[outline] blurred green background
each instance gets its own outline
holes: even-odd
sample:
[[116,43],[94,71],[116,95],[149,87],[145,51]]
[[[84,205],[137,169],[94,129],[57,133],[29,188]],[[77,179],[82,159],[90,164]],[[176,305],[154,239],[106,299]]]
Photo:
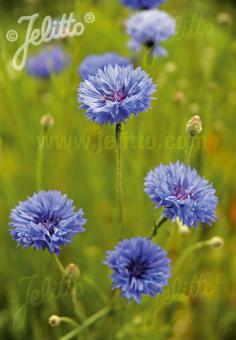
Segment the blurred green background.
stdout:
[[[70,298],[62,289],[60,277],[52,256],[47,252],[18,248],[8,232],[9,214],[11,209],[36,191],[35,167],[40,144],[41,127],[39,122],[42,115],[50,113],[54,116],[55,125],[48,133],[52,141],[44,148],[43,189],[59,189],[75,201],[76,206],[83,207],[88,221],[86,225],[87,232],[76,237],[71,245],[63,248],[60,258],[65,265],[71,262],[77,263],[81,272],[77,293],[86,315],[91,315],[104,306],[106,297],[110,295],[111,283],[108,270],[102,263],[107,249],[112,249],[117,242],[118,234],[116,216],[114,127],[97,125],[87,121],[82,110],[77,109],[78,66],[86,55],[113,51],[133,58],[126,45],[128,39],[122,22],[133,12],[122,6],[118,0],[86,0],[49,2],[36,0],[20,1],[0,1],[1,24],[0,33],[0,185],[1,226],[0,267],[0,339],[58,339],[71,329],[65,324],[53,329],[48,324],[48,317],[52,314],[74,316]],[[203,248],[193,253],[176,273],[162,296],[155,299],[145,298],[141,305],[123,303],[123,311],[100,320],[83,335],[81,339],[194,339],[201,340],[222,339],[227,340],[236,339],[236,257],[235,253],[236,235],[236,182],[235,178],[236,158],[235,150],[236,106],[236,77],[235,73],[236,41],[235,11],[234,2],[185,0],[170,0],[161,7],[177,19],[178,29],[176,36],[165,44],[170,54],[167,58],[149,61],[144,50],[137,61],[153,78],[158,86],[157,99],[149,111],[131,119],[124,125],[123,182],[125,222],[125,237],[144,236],[149,233],[153,223],[153,205],[143,191],[143,179],[148,171],[159,164],[184,159],[186,143],[185,124],[196,113],[202,117],[204,130],[203,135],[195,140],[191,163],[203,176],[214,184],[219,198],[218,220],[211,228],[202,226],[185,234],[180,233],[177,227],[169,222],[162,228],[155,241],[166,249],[174,264],[186,249],[197,242],[208,239],[216,235],[224,238],[225,246],[220,249]],[[24,41],[26,25],[16,23],[21,15],[30,15],[37,12],[41,14],[35,26],[39,27],[46,14],[56,18],[66,13],[74,12],[76,19],[82,21],[86,12],[93,12],[97,18],[93,24],[85,24],[84,36],[55,43],[64,47],[72,59],[71,65],[60,74],[44,81],[29,77],[25,70],[18,72],[12,68],[11,61],[16,50]],[[20,37],[14,44],[6,40],[6,33],[11,29],[16,29]],[[36,52],[38,48],[30,46],[30,53]],[[156,219],[162,213],[158,209],[155,213]]]

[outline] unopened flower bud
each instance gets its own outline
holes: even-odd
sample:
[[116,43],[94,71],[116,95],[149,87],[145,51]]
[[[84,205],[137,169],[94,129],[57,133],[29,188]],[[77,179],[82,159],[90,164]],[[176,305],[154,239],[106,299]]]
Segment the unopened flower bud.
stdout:
[[176,92],[173,98],[174,102],[178,104],[181,104],[185,102],[186,100],[186,96],[184,92],[183,91],[179,91],[177,92]]
[[197,136],[195,135],[200,135],[202,132],[202,122],[200,116],[196,115],[189,120],[186,126],[187,133],[192,137]]
[[51,315],[49,318],[49,322],[48,320],[50,326],[53,327],[57,327],[60,323],[61,321],[59,316],[55,315]]
[[71,263],[67,265],[66,270],[66,275],[71,279],[75,280],[79,277],[80,273],[79,267],[75,264],[73,263]]
[[224,246],[224,241],[221,237],[215,236],[211,238],[210,241],[210,246],[214,248],[220,248]]
[[43,130],[47,130],[49,129],[53,126],[55,122],[53,116],[50,114],[46,114],[42,116],[40,122],[41,126],[45,129]]

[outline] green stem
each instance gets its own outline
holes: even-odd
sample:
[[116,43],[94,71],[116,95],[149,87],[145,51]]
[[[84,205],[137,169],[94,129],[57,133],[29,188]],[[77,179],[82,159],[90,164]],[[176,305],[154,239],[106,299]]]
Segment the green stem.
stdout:
[[154,58],[153,57],[154,46],[147,49],[147,55],[145,59],[145,66],[152,66]]
[[80,320],[82,322],[84,321],[86,317],[82,307],[77,298],[76,286],[75,284],[71,291],[71,297],[74,308],[74,310],[77,316]]
[[86,276],[84,276],[83,280],[84,280],[86,284],[90,285],[98,294],[103,301],[103,302],[107,303],[108,302],[108,298],[105,293],[101,290],[94,280]]
[[80,326],[68,333],[64,336],[59,339],[62,340],[67,340],[71,339],[82,332],[83,331],[87,328],[89,327],[100,319],[102,318],[111,312],[111,309],[107,307],[105,307],[90,317]]
[[168,218],[164,216],[165,217],[161,217],[159,221],[155,223],[151,233],[149,237],[150,240],[156,236],[158,230],[161,226],[163,224],[167,221]]
[[179,268],[182,268],[183,262],[185,262],[185,260],[187,260],[194,251],[205,247],[211,246],[211,240],[205,240],[207,241],[202,241],[195,244],[185,250],[179,258],[175,266],[175,268],[174,272],[178,272]]
[[63,322],[64,322],[70,325],[75,328],[78,327],[79,327],[79,325],[76,321],[71,318],[63,316],[61,318],[60,316],[60,321]]
[[56,262],[58,268],[62,275],[63,277],[66,273],[65,269],[59,258],[56,254],[54,254],[54,258]]
[[[85,317],[82,307],[79,303],[77,299],[76,289],[76,285],[74,285],[71,289],[69,284],[67,281],[68,288],[70,292],[71,296],[72,303],[74,308],[74,310],[79,319],[82,321],[86,318]],[[54,254],[54,256],[57,266],[63,277],[65,277],[67,273],[66,274],[66,270],[60,260],[59,257]]]
[[188,144],[186,152],[186,164],[189,164],[190,162],[191,154],[193,146],[193,137],[191,136],[189,136],[188,140]]
[[117,212],[119,231],[119,239],[122,237],[124,221],[123,215],[122,194],[122,153],[121,132],[121,123],[120,123],[116,125],[116,186],[117,206]]
[[41,134],[39,142],[37,148],[38,146],[38,151],[36,163],[36,186],[38,191],[42,189],[42,172],[43,168],[44,150],[44,145],[45,131],[44,129],[42,134]]

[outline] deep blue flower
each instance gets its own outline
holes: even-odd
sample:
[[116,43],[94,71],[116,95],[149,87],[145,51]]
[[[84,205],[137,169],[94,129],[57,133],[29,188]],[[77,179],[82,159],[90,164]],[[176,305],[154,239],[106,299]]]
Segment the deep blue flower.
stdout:
[[140,304],[142,295],[150,295],[154,298],[157,294],[162,293],[163,287],[167,285],[170,274],[170,260],[168,259],[164,250],[149,240],[141,237],[124,240],[118,243],[114,251],[108,251],[105,263],[114,271],[111,277],[113,281],[113,289],[121,288],[122,296],[126,297],[128,302],[133,298]]
[[43,49],[36,55],[29,58],[26,67],[29,74],[36,77],[45,79],[50,77],[52,74],[56,74],[61,72],[70,62],[70,58],[66,55],[62,49],[56,46],[52,47],[47,47]]
[[137,9],[146,10],[157,7],[161,4],[167,0],[121,0],[121,2],[125,5],[134,9]]
[[96,74],[98,69],[100,68],[102,69],[106,66],[110,65],[115,66],[115,65],[124,66],[131,64],[130,60],[126,58],[124,58],[115,53],[105,53],[107,54],[99,55],[93,55],[86,57],[84,61],[81,64],[79,69],[80,75],[83,79],[87,79],[89,75],[94,75]]
[[99,124],[116,123],[116,124],[124,121],[131,116],[132,113],[136,115],[140,112],[146,111],[150,106],[151,96],[155,90],[155,86],[152,80],[140,67],[134,70],[133,66],[129,65],[125,67],[116,65],[115,67],[109,65],[103,69],[99,69],[96,75],[91,76],[86,80],[80,84],[78,91],[78,100],[82,105],[79,107],[86,109],[85,113],[88,118]]
[[13,239],[17,241],[19,245],[23,245],[24,248],[31,246],[33,246],[35,250],[48,248],[49,252],[59,254],[61,246],[66,244],[72,242],[71,238],[79,232],[83,232],[84,230],[83,225],[87,222],[83,217],[84,214],[82,209],[76,212],[73,204],[73,200],[68,199],[67,195],[63,195],[58,191],[39,191],[25,201],[20,203],[16,208],[12,210],[10,217],[11,221],[10,223],[11,229],[10,231]]
[[152,10],[143,11],[137,14],[132,15],[126,22],[126,27],[127,33],[133,38],[128,42],[129,48],[139,52],[143,44],[151,50],[153,55],[158,55],[163,56],[167,54],[167,52],[164,48],[160,47],[160,43],[165,40],[169,38],[175,33],[176,29],[176,24],[174,19],[165,12],[154,9]]
[[196,170],[179,162],[179,161],[174,164],[171,163],[167,166],[161,165],[148,173],[147,177],[145,179],[145,191],[150,197],[157,207],[165,207],[163,215],[174,221],[178,217],[183,224],[189,227],[196,226],[201,222],[211,225],[216,219],[215,213],[218,201],[217,197],[215,195],[215,191],[210,183],[198,175]]

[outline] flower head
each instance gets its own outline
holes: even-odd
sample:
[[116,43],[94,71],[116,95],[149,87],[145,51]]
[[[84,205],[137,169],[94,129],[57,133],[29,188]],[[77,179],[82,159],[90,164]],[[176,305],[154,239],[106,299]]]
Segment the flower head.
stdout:
[[150,295],[154,298],[157,294],[162,293],[163,287],[167,285],[170,274],[170,260],[168,259],[164,250],[146,238],[138,237],[128,240],[126,239],[118,243],[114,251],[108,251],[105,263],[113,270],[112,278],[113,282],[113,289],[121,288],[122,296],[127,298],[128,302],[133,298],[138,303],[140,303],[142,295]]
[[168,166],[161,165],[148,173],[147,177],[145,179],[145,191],[150,197],[157,207],[165,207],[163,215],[174,221],[178,217],[181,222],[189,227],[196,226],[202,222],[210,225],[215,221],[216,217],[215,213],[218,201],[217,197],[215,195],[215,191],[210,183],[198,175],[196,170],[189,167],[177,161],[175,164],[170,163]]
[[121,0],[121,2],[125,5],[134,9],[146,10],[157,7],[164,2],[166,1],[164,0]]
[[144,45],[150,49],[151,49],[154,56],[157,55],[164,56],[168,53],[164,48],[160,46],[161,42],[171,37],[176,31],[176,27],[175,20],[165,12],[154,9],[152,10],[143,11],[137,14],[132,15],[126,22],[126,28],[127,32],[132,38],[129,42],[129,48],[136,51],[140,50],[142,45]]
[[28,74],[36,77],[45,79],[50,77],[52,74],[56,74],[61,72],[70,62],[70,58],[66,55],[62,49],[56,46],[52,47],[48,47],[44,48],[36,55],[29,58],[26,66],[27,68]]
[[105,53],[107,54],[99,55],[92,55],[87,57],[81,64],[79,69],[80,75],[83,79],[87,79],[89,75],[95,75],[100,67],[102,70],[104,67],[109,65],[109,64],[113,66],[117,65],[122,66],[127,66],[131,63],[129,59],[122,57],[115,53]]
[[186,126],[187,133],[192,137],[196,136],[201,134],[203,129],[202,128],[202,122],[200,116],[196,115],[194,115],[188,122]]
[[16,208],[12,210],[10,217],[11,221],[9,225],[11,226],[10,232],[14,240],[15,240],[25,248],[31,246],[33,246],[35,250],[48,248],[49,252],[59,254],[61,246],[66,244],[72,242],[71,238],[79,232],[83,232],[84,230],[83,225],[87,222],[83,217],[84,214],[82,209],[76,212],[73,204],[73,200],[68,200],[67,195],[63,195],[58,191],[39,191],[25,201],[20,203]]
[[134,70],[132,65],[124,66],[114,66],[109,65],[103,69],[99,69],[97,73],[80,84],[78,91],[78,100],[82,105],[79,107],[86,109],[86,116],[95,122],[101,124],[108,124],[106,123],[116,124],[124,121],[131,116],[132,113],[136,115],[140,112],[146,111],[150,106],[151,96],[155,90],[155,85],[152,80],[140,67]]

